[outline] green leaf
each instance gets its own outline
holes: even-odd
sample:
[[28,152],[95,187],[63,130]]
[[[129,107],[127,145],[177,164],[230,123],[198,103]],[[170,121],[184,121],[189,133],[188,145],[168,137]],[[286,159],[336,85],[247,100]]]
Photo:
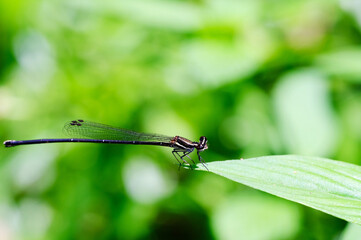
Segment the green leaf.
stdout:
[[[353,164],[316,157],[310,157],[291,155],[286,155],[282,156],[269,156],[246,159],[232,160],[213,162],[207,163],[207,167],[209,171],[235,181],[289,200],[297,202],[351,222],[361,224],[361,167]],[[196,170],[208,171],[202,164],[198,164]]]

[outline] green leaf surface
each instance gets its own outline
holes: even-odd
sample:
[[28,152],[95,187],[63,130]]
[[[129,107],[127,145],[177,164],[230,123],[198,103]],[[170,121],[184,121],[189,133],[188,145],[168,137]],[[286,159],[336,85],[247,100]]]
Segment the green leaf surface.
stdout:
[[[207,167],[209,171],[245,185],[264,191],[283,198],[297,202],[351,222],[361,224],[361,167],[353,164],[322,158],[291,155],[284,155],[282,156],[269,156],[246,159],[220,161],[207,163]],[[203,165],[199,164],[197,170],[207,171]]]

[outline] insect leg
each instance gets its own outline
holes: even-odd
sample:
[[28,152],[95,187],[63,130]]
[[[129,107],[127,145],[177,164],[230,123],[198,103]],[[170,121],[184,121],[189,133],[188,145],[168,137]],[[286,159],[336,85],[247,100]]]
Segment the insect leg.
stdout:
[[197,153],[199,160],[202,164],[207,170],[208,172],[209,170],[206,165],[206,163],[202,157],[201,158],[200,154],[198,150]]

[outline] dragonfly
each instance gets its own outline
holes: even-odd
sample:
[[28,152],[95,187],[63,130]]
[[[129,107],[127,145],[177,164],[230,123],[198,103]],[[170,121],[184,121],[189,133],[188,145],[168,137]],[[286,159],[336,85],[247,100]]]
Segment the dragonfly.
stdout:
[[195,166],[194,160],[188,155],[196,150],[199,162],[208,170],[206,163],[199,154],[208,148],[206,136],[200,136],[199,142],[195,142],[183,137],[179,136],[170,137],[165,135],[149,133],[143,133],[99,123],[78,119],[80,120],[74,120],[66,123],[63,129],[66,134],[75,138],[60,138],[44,139],[22,140],[6,140],[4,143],[5,147],[12,147],[22,145],[53,143],[75,142],[76,143],[97,143],[118,144],[141,145],[150,145],[168,147],[173,148],[172,153],[173,155],[180,165],[185,164],[192,168],[192,166],[187,159],[192,161]]

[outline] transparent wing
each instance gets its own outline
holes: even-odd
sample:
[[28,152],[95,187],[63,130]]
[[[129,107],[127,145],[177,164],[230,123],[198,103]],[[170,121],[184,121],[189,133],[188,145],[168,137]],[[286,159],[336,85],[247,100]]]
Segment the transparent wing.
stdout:
[[157,134],[153,134],[141,133],[125,129],[115,127],[103,124],[81,120],[75,120],[65,124],[64,128],[64,132],[71,137],[81,138],[83,137],[91,139],[104,139],[113,140],[136,141],[146,141],[167,142],[172,141],[173,137]]

